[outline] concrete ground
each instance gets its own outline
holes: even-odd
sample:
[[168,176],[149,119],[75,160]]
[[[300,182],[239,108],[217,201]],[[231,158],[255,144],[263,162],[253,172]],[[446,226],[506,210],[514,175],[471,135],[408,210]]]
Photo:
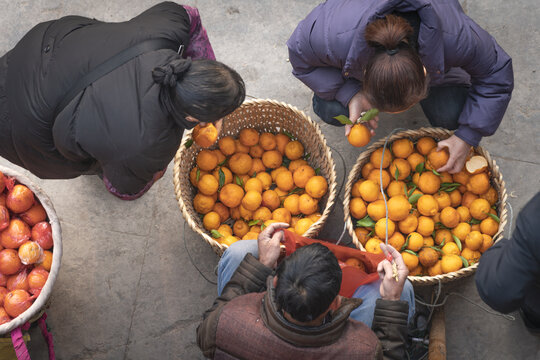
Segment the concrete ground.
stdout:
[[[215,281],[213,270],[219,259],[199,236],[186,227],[175,198],[172,181],[172,165],[166,175],[142,198],[133,202],[123,202],[108,194],[98,177],[81,177],[70,181],[35,180],[50,196],[61,220],[64,250],[60,274],[56,282],[47,318],[53,334],[58,359],[202,359],[195,340],[195,330],[205,309],[211,305],[216,295],[216,287],[202,276]],[[493,35],[513,59],[515,74],[515,91],[506,115],[496,134],[482,141],[500,167],[510,194],[509,200],[515,215],[540,188],[540,134],[538,96],[540,81],[537,73],[540,38],[537,1],[531,0],[515,1],[499,0],[462,0],[466,13]],[[318,120],[310,108],[311,92],[291,75],[285,43],[298,23],[320,0],[228,0],[199,0],[186,3],[198,7],[218,58],[238,70],[246,82],[248,94],[255,97],[276,99],[296,106]],[[518,316],[514,322],[475,307],[482,304],[471,277],[443,287],[443,293],[452,292],[466,296],[473,304],[458,296],[450,296],[445,304],[448,359],[540,359],[540,341],[529,335]],[[151,0],[128,1],[42,0],[0,0],[2,32],[0,39],[0,54],[8,50],[36,23],[70,14],[84,15],[107,21],[127,20],[154,4]],[[341,177],[350,170],[361,150],[354,149],[345,142],[341,130],[320,124],[330,145],[345,158],[345,170],[336,152],[334,158]],[[403,114],[381,117],[381,126],[376,138],[386,136],[394,127],[417,128],[428,124],[418,106]],[[337,201],[335,209],[322,234],[336,238],[338,234],[329,229],[342,229],[342,203]],[[34,328],[29,346],[34,359],[46,359],[46,349],[39,333]]]

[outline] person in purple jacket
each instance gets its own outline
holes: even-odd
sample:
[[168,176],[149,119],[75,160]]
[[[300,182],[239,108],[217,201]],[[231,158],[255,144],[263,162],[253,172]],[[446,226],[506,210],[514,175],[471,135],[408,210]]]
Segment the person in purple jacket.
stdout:
[[[477,146],[483,137],[492,135],[500,124],[510,99],[513,88],[513,72],[511,59],[489,34],[465,14],[457,0],[441,1],[419,0],[328,0],[315,8],[297,27],[287,43],[294,75],[314,91],[313,109],[322,120],[336,126],[341,125],[333,116],[346,115],[354,122],[360,117],[361,112],[376,108],[383,112],[396,113],[404,111],[419,102],[431,125],[456,130],[454,135],[438,144],[439,149],[447,147],[451,156],[447,164],[438,170],[453,173],[461,171],[471,146]],[[368,123],[372,133],[377,127],[378,116]],[[350,130],[349,124],[345,130],[346,136]]]

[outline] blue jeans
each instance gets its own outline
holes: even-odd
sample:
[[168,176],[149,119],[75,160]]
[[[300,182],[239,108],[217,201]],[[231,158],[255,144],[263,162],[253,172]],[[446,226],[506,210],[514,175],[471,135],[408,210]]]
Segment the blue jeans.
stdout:
[[[455,86],[447,86],[433,87],[429,88],[429,93],[428,97],[420,102],[423,111],[432,126],[437,127],[442,127],[450,130],[454,130],[458,128],[458,120],[469,92],[469,86],[453,85]],[[348,107],[344,107],[341,103],[335,100],[330,101],[324,100],[315,95],[312,100],[314,112],[325,122],[334,126],[343,126],[340,122],[334,119],[335,116],[342,115],[349,116],[349,112]]]
[[[242,240],[234,243],[225,251],[218,265],[218,296],[220,296],[225,286],[232,276],[247,253],[252,253],[253,256],[258,257],[258,246],[256,240]],[[363,322],[371,328],[376,302],[381,296],[379,290],[381,282],[379,279],[378,281],[358,287],[352,298],[362,298],[363,302],[360,306],[351,312],[350,317],[355,320]],[[405,283],[403,291],[401,295],[401,300],[407,301],[409,305],[409,324],[415,312],[415,304],[413,286],[408,280]]]

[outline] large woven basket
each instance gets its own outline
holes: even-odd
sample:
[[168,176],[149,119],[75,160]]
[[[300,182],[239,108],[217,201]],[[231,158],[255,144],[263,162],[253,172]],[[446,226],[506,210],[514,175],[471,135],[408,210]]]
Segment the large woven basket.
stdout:
[[[320,201],[322,217],[312,225],[304,235],[308,237],[316,236],[323,226],[334,204],[337,190],[335,165],[325,139],[318,125],[305,114],[294,107],[278,101],[258,99],[247,101],[224,119],[220,138],[228,135],[236,137],[243,128],[254,128],[261,132],[265,131],[275,133],[286,130],[302,142],[305,148],[305,153],[311,154],[308,161],[312,167],[320,169],[320,175],[326,178],[328,182],[328,192]],[[193,207],[193,199],[196,193],[189,180],[189,173],[195,164],[196,156],[201,148],[194,143],[188,149],[185,144],[191,137],[191,133],[187,133],[174,159],[173,178],[176,196],[181,210],[185,219],[194,231],[201,235],[206,242],[211,245],[214,251],[220,256],[228,246],[219,243],[208,234],[203,227],[202,221]]]
[[47,280],[40,294],[29,308],[17,317],[7,323],[0,325],[0,335],[6,334],[28,322],[36,321],[43,313],[47,304],[60,268],[62,252],[61,230],[60,223],[53,206],[49,198],[42,189],[21,173],[8,167],[0,166],[0,170],[4,175],[14,177],[19,183],[23,184],[33,191],[36,196],[47,213],[49,223],[51,224],[54,245],[53,250],[53,258],[50,272]]
[[[353,184],[361,178],[361,168],[369,161],[371,153],[377,149],[383,147],[386,139],[382,139],[373,143],[363,152],[359,156],[352,170],[349,175],[345,188],[344,207],[344,215],[347,228],[356,247],[362,250],[365,250],[354,231],[353,219],[350,214],[349,206],[351,193]],[[491,183],[498,193],[499,197],[497,205],[497,212],[500,219],[499,229],[493,238],[495,242],[502,238],[502,234],[507,221],[507,209],[506,207],[507,195],[504,182],[498,166],[486,150],[479,146],[474,149],[475,153],[486,157],[491,175]],[[415,285],[428,285],[435,284],[439,282],[447,282],[471,275],[476,271],[478,265],[477,263],[465,268],[463,268],[455,272],[434,276],[408,276],[409,280]],[[440,128],[419,128],[421,129],[403,131],[392,135],[388,140],[388,146],[397,139],[408,138],[413,141],[425,136],[429,136],[441,141],[451,136],[454,132]]]

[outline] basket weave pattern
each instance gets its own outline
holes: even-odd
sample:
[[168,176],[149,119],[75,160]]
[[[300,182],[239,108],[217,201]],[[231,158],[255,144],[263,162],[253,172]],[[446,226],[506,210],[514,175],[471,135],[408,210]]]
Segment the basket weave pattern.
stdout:
[[53,288],[54,283],[58,275],[61,262],[62,252],[62,247],[60,221],[57,216],[51,201],[44,191],[25,176],[17,171],[0,165],[0,171],[7,176],[14,177],[17,181],[26,186],[34,193],[47,213],[49,223],[51,223],[53,239],[53,258],[50,272],[47,280],[40,294],[29,308],[17,317],[7,323],[0,325],[0,335],[6,334],[28,322],[36,321],[41,315],[46,307]]
[[[320,219],[312,225],[304,235],[308,237],[316,236],[323,226],[328,217],[335,200],[337,189],[335,165],[325,139],[317,124],[301,111],[287,104],[271,100],[251,100],[246,102],[240,107],[224,119],[219,138],[229,135],[236,138],[243,128],[254,128],[260,132],[271,132],[276,133],[285,130],[297,138],[304,146],[306,154],[311,154],[307,162],[314,168],[319,168],[321,176],[325,177],[328,182],[328,192],[319,202],[322,215]],[[195,164],[196,156],[201,149],[195,142],[191,147],[186,148],[185,144],[191,137],[191,131],[185,137],[174,159],[173,181],[177,200],[184,217],[193,230],[201,235],[206,242],[210,244],[215,252],[220,255],[224,252],[227,246],[221,244],[208,235],[198,214],[193,207],[193,199],[196,192],[189,180],[189,173]],[[212,149],[218,147],[214,145]]]
[[[360,249],[365,251],[354,230],[353,220],[351,216],[349,206],[351,198],[350,196],[353,184],[361,178],[361,170],[364,165],[369,162],[371,153],[377,149],[383,147],[386,139],[383,138],[372,144],[364,151],[359,156],[353,168],[349,174],[347,182],[345,186],[344,209],[344,214],[346,226],[355,246]],[[491,182],[496,191],[498,192],[499,198],[497,205],[497,211],[500,221],[498,232],[493,237],[494,243],[502,238],[502,234],[507,221],[507,210],[506,206],[507,196],[505,185],[498,166],[486,150],[481,147],[476,147],[473,152],[486,158],[491,176]],[[466,268],[463,268],[455,272],[434,276],[408,276],[409,280],[415,285],[428,285],[435,284],[439,282],[447,282],[471,275],[477,270],[478,262]],[[441,128],[419,128],[421,129],[403,131],[390,136],[387,147],[394,141],[403,138],[408,138],[414,142],[421,137],[428,136],[440,141],[451,136],[454,132]]]

